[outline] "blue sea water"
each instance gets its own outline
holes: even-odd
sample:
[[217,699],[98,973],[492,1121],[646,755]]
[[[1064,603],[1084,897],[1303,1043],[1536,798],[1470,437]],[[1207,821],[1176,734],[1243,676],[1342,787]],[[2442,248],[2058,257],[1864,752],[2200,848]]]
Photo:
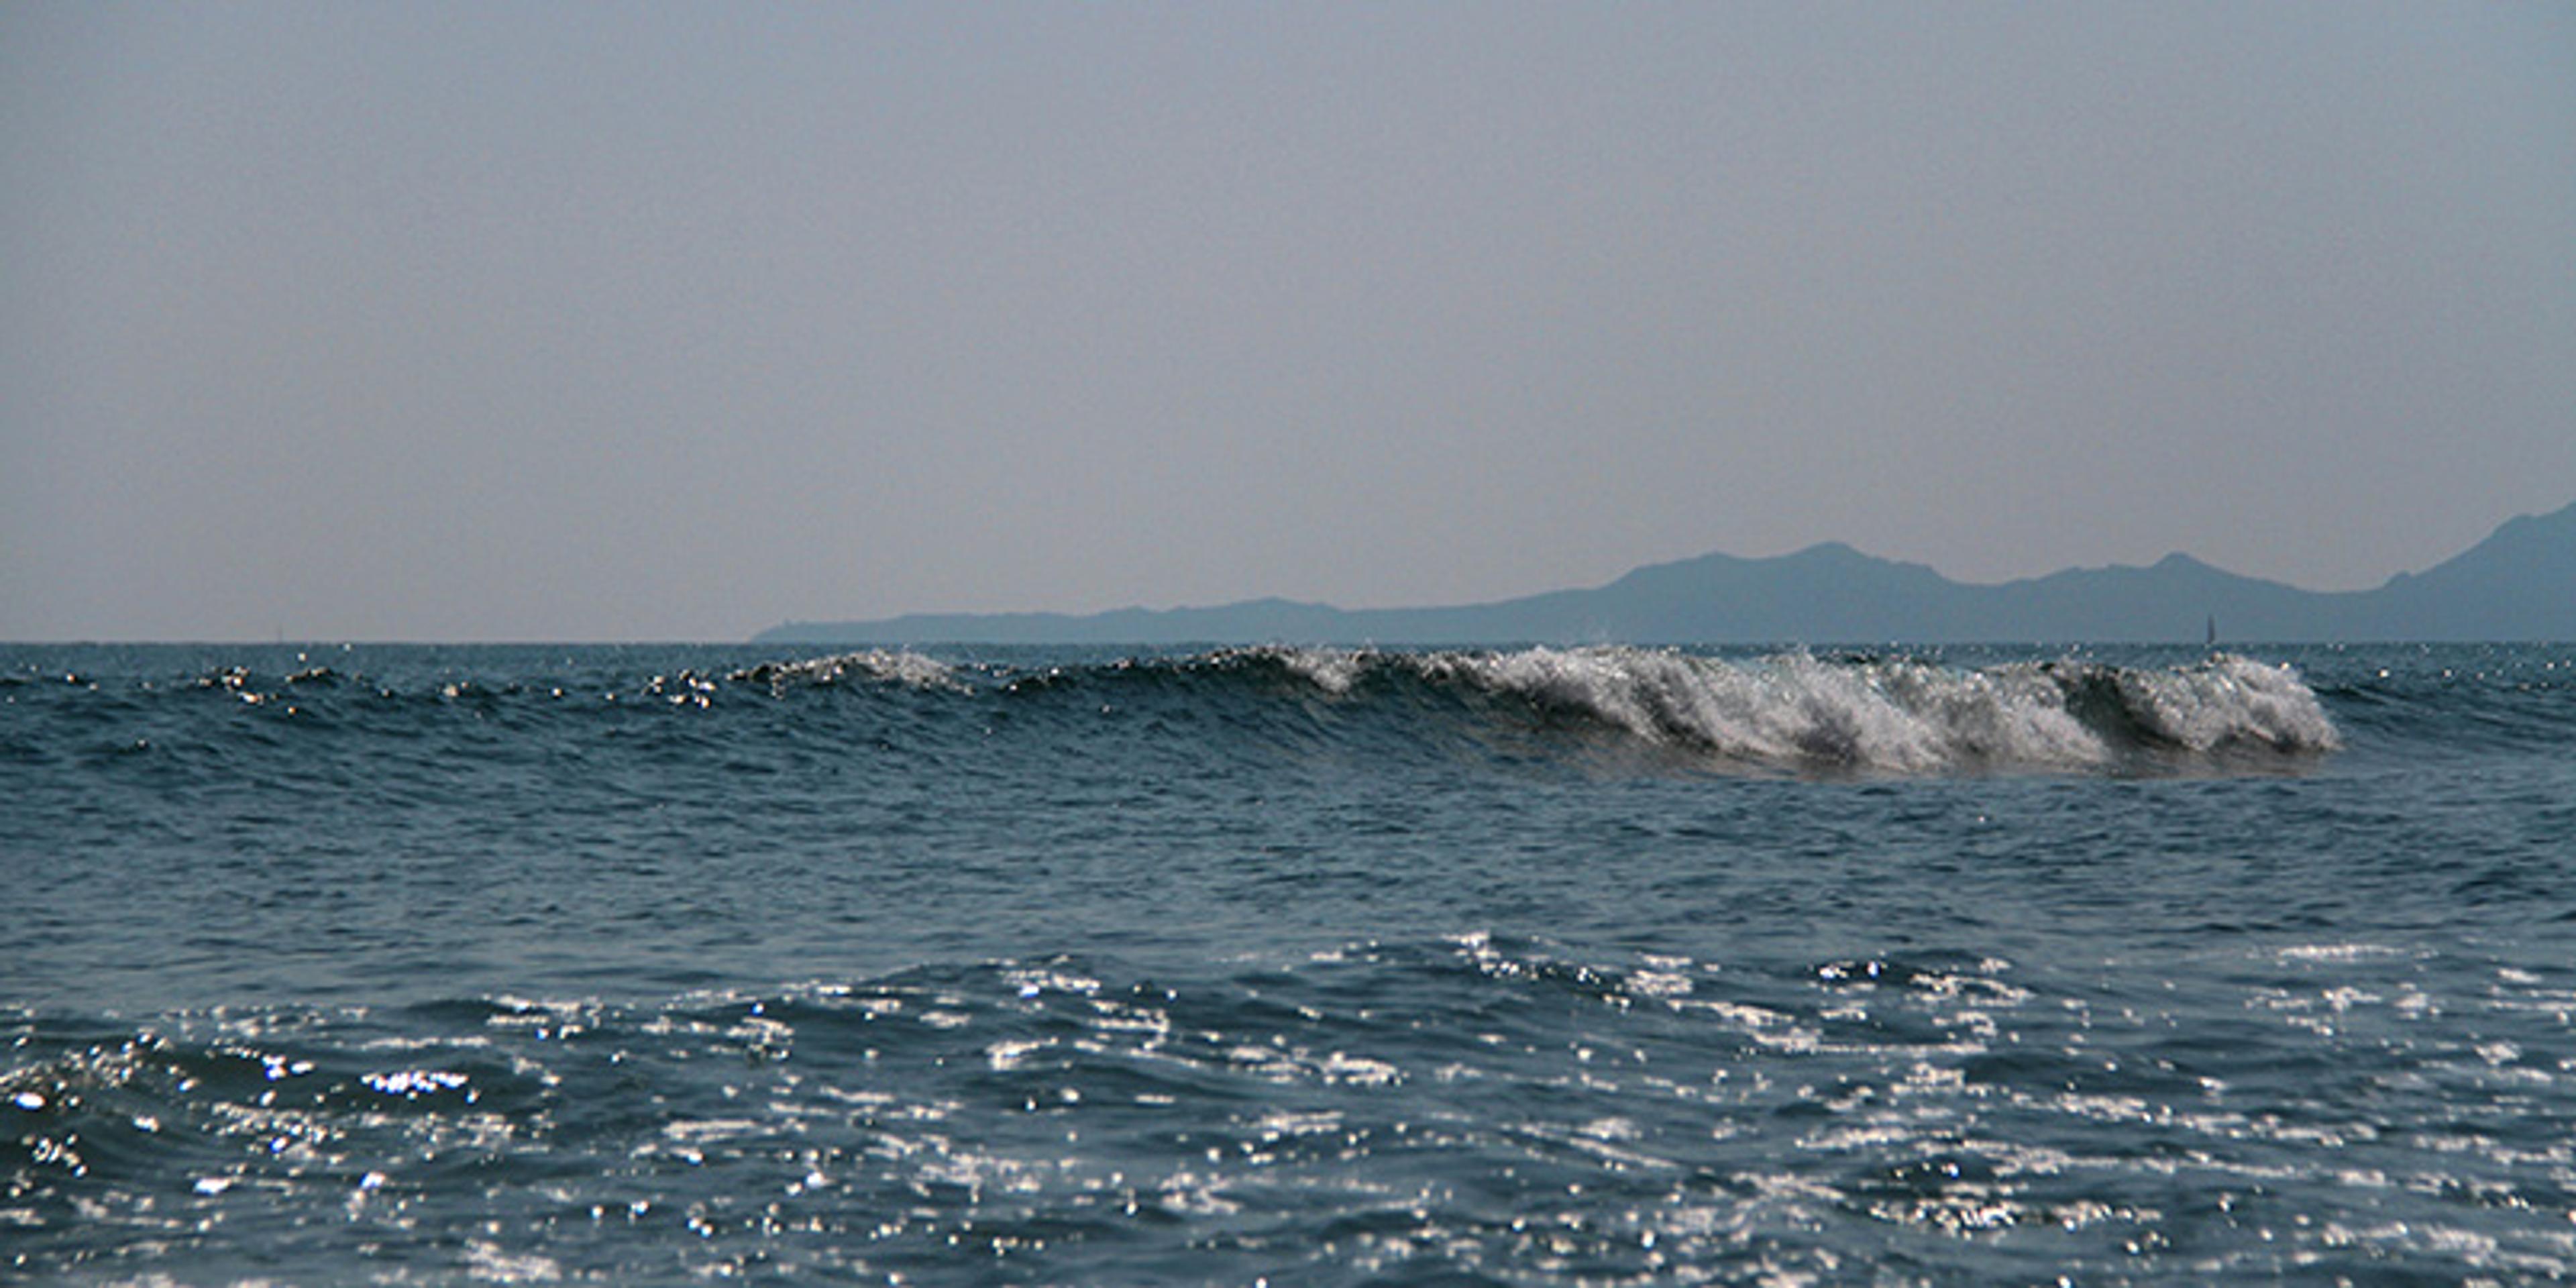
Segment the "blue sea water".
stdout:
[[1808,653],[1505,649],[1438,652],[957,650],[806,656],[748,648],[145,647],[0,648],[0,1281],[35,1283],[1726,1283],[2537,1282],[2576,1274],[2576,652],[2566,646]]

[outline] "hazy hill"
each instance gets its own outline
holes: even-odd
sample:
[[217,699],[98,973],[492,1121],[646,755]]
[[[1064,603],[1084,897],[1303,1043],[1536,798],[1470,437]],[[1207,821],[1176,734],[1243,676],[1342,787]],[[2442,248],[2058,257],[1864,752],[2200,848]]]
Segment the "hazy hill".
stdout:
[[2237,575],[2176,553],[2151,566],[2075,569],[1999,584],[1956,583],[1924,565],[1884,560],[1833,542],[1765,560],[1715,554],[1640,568],[1604,586],[1467,606],[1348,611],[1271,598],[1207,608],[1127,609],[1094,615],[1026,614],[913,615],[876,621],[788,623],[754,637],[760,643],[912,644],[947,642],[1149,644],[1253,642],[1424,644],[1475,642],[1810,643],[2033,641],[2196,642],[2212,617],[2225,638],[2242,641],[2479,640],[2576,640],[2576,504],[2546,516],[2513,518],[2475,548],[2420,574],[2400,574],[2373,591],[2322,593]]

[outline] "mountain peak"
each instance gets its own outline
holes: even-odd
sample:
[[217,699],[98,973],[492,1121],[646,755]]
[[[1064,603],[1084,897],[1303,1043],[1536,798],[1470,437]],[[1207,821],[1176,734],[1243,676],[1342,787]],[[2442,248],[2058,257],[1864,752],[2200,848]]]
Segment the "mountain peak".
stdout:
[[1838,540],[1830,540],[1810,545],[1793,553],[1789,558],[1831,558],[1847,560],[1872,558],[1849,544]]

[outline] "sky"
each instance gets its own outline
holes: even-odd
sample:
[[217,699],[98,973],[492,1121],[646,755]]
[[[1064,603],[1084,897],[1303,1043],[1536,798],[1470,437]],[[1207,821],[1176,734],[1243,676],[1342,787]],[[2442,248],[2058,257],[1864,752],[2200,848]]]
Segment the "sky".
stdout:
[[2509,517],[2576,502],[2576,7],[2558,3],[2278,3],[992,4],[36,3],[0,5],[0,639],[730,640],[787,619],[1208,604],[1274,594],[1355,607],[1465,603],[1609,581],[1633,566],[1716,551],[1762,557],[1833,539],[1978,582],[2187,553],[2314,590],[2360,588],[2455,555]]

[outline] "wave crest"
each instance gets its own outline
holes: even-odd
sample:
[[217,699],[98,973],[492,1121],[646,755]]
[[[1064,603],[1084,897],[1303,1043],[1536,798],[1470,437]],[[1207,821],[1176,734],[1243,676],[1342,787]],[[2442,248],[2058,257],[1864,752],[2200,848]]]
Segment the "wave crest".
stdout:
[[964,689],[951,665],[911,651],[878,649],[788,662],[766,662],[732,671],[727,678],[736,682],[764,684],[777,691],[796,686],[828,686],[850,681],[889,682],[917,689]]

